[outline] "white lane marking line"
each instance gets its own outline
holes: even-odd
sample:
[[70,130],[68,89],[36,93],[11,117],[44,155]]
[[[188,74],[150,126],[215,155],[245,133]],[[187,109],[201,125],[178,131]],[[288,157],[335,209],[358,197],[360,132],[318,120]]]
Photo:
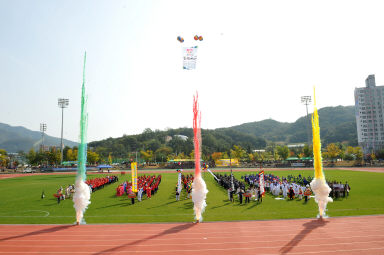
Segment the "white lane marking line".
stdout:
[[[282,247],[280,248],[290,247],[294,248],[307,247],[317,247],[328,246],[341,245],[362,244],[366,244],[379,243],[384,244],[384,241],[380,240],[376,241],[371,241],[349,242],[332,243],[324,244],[311,244],[284,246],[255,246],[258,248],[268,248],[272,249]],[[126,248],[130,247],[130,248],[139,246],[140,247],[146,247],[169,246],[189,246],[198,244],[203,245],[223,245],[223,242],[214,242],[210,243],[185,243],[163,244],[134,244],[136,245],[123,244]],[[82,244],[75,245],[67,244],[65,245],[53,245],[47,246],[52,248],[73,247],[86,247]],[[234,241],[232,242],[225,242],[225,244],[234,244],[232,245],[255,243],[252,241]],[[90,244],[91,247],[96,246],[105,247],[103,246],[110,247],[116,247],[116,244]],[[18,245],[17,247],[29,247],[46,248],[46,245]],[[0,245],[0,247],[15,247],[14,245]]]
[[[144,239],[136,239],[130,238],[130,240],[135,242],[140,241],[144,242],[149,241],[167,241],[172,242],[168,244],[164,243],[160,244],[153,244],[152,246],[161,245],[174,245],[173,241],[188,240],[201,240],[201,238],[164,238],[148,239],[142,240]],[[350,236],[335,238],[312,238],[306,241],[328,240],[343,239],[357,238],[366,237],[384,237],[384,235],[379,236],[373,235],[368,236]],[[37,242],[41,243],[52,242],[57,243],[57,238],[50,240],[43,240],[39,239],[33,240],[27,239],[23,239],[24,242]],[[273,239],[275,240],[252,241],[248,241],[245,243],[274,243],[278,241],[285,242],[288,240],[286,239],[279,240]],[[70,242],[81,242],[84,247],[86,240],[72,239],[64,239],[61,241]],[[122,241],[123,242],[127,240],[126,238],[122,239],[113,239],[114,242],[118,242]],[[10,242],[20,242],[20,240],[7,240],[3,243]],[[256,236],[243,236],[243,238],[251,238]],[[152,245],[147,244],[143,244],[139,246],[150,246]],[[94,239],[94,241],[104,241],[102,240],[98,240]],[[383,240],[381,240],[375,241],[373,242],[379,242]],[[223,240],[223,238],[219,238],[217,239]],[[199,243],[194,244],[201,244],[201,242],[197,242]],[[229,238],[232,240],[234,237]],[[322,246],[319,243],[318,246]],[[213,238],[209,238],[212,240]],[[188,244],[192,244],[191,242]],[[222,243],[224,242],[219,242]],[[356,242],[351,242],[354,243]],[[46,244],[49,245],[51,244]]]
[[[186,249],[180,250],[167,250],[145,251],[135,251],[131,250],[125,251],[118,251],[114,250],[113,253],[128,253],[126,254],[135,253],[141,253],[139,254],[148,253],[152,254],[157,253],[180,252],[192,252],[194,253],[208,251],[220,251],[235,250],[233,251],[240,250],[254,250],[259,247],[238,247],[240,248],[212,249],[202,249],[184,250]],[[355,249],[342,250],[322,251],[303,252],[295,253],[290,252],[290,254],[312,254],[316,253],[345,252],[366,251],[373,250],[384,250],[384,246],[383,248],[378,248]],[[20,252],[4,252],[0,251],[0,253],[13,254],[46,254],[44,253],[52,254],[53,251],[46,251],[48,252],[38,251],[34,252],[30,251],[30,252],[26,251]],[[82,252],[80,251],[70,251],[71,254],[75,253],[76,254],[88,254],[91,252],[87,251]],[[111,254],[111,251],[101,251],[95,253],[99,254]],[[54,251],[54,254],[68,254],[68,251],[62,252],[58,251]],[[276,252],[272,253],[264,253],[259,255],[269,255],[276,254]]]

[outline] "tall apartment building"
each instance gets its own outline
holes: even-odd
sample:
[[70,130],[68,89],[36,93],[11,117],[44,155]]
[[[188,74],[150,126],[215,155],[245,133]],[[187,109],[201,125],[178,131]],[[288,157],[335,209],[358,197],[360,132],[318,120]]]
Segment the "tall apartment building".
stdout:
[[364,154],[372,153],[384,148],[384,120],[383,116],[384,110],[384,86],[376,86],[374,75],[369,75],[365,81],[366,87],[360,88],[355,88],[355,106],[358,140],[359,146],[362,147]]

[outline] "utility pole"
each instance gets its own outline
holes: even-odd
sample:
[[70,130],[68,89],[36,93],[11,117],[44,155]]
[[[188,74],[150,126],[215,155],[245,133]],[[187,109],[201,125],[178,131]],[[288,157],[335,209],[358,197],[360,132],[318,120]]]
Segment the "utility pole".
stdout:
[[234,179],[232,167],[231,153],[230,155],[230,164],[231,178],[231,186],[233,192],[234,190]]
[[306,107],[306,121],[307,135],[307,139],[308,147],[311,143],[310,132],[309,124],[309,121],[308,116],[309,118],[308,111],[308,106],[311,102],[311,96],[302,96],[301,99],[301,103],[303,103]]
[[40,130],[42,133],[42,138],[41,147],[42,151],[45,151],[44,142],[44,136],[45,132],[47,129],[47,125],[44,123],[40,123]]
[[69,104],[69,99],[59,98],[58,101],[58,105],[62,110],[62,117],[61,134],[61,143],[60,147],[61,153],[61,158],[60,160],[62,166],[63,160],[63,111],[65,107],[66,109]]

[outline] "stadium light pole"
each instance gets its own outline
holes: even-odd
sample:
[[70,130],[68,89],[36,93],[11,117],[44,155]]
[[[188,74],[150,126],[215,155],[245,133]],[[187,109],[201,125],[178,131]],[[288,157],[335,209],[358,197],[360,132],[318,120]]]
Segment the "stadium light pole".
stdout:
[[44,123],[40,123],[40,130],[42,133],[42,141],[41,146],[43,151],[45,151],[44,144],[44,136],[45,132],[47,129],[47,125]]
[[60,161],[62,166],[63,158],[63,110],[65,107],[66,109],[69,104],[69,99],[59,98],[58,101],[58,105],[60,109],[61,107],[62,111],[62,117],[61,134],[61,144],[60,148],[61,152],[61,157]]
[[311,96],[301,96],[301,103],[303,103],[306,107],[306,120],[307,136],[307,140],[308,146],[311,144],[310,137],[309,120],[308,117],[308,106],[311,102]]

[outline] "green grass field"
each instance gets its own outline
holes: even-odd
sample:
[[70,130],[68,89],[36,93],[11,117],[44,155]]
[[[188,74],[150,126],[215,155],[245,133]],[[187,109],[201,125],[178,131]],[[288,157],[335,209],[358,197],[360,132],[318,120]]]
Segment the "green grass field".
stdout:
[[[65,200],[58,204],[56,199],[53,195],[59,187],[74,183],[75,175],[37,175],[0,180],[0,224],[71,224],[75,222],[75,213],[72,200]],[[182,193],[182,200],[176,203],[174,191],[177,180],[177,173],[163,173],[162,182],[159,187],[159,191],[153,197],[131,205],[130,199],[125,196],[115,197],[116,188],[123,180],[130,179],[130,175],[120,176],[119,182],[107,186],[103,189],[97,191],[91,195],[91,203],[85,214],[86,223],[128,223],[151,222],[190,222],[194,219],[192,201],[184,199],[186,193]],[[306,204],[302,201],[275,200],[271,195],[267,194],[261,205],[252,201],[248,204],[230,203],[227,197],[227,192],[215,182],[212,176],[206,173],[205,178],[209,192],[207,196],[207,207],[203,216],[205,221],[226,221],[307,218],[316,217],[318,210],[313,198]],[[328,216],[342,216],[384,214],[384,173],[359,172],[336,170],[328,170],[325,174],[328,179],[351,183],[351,192],[349,198],[342,198],[328,204]],[[265,171],[279,176],[296,175],[301,174],[305,176],[313,175],[313,171]],[[235,175],[238,179],[246,173],[236,172]],[[40,196],[44,189],[46,196],[43,200]],[[98,175],[90,175],[89,178],[94,178]]]

